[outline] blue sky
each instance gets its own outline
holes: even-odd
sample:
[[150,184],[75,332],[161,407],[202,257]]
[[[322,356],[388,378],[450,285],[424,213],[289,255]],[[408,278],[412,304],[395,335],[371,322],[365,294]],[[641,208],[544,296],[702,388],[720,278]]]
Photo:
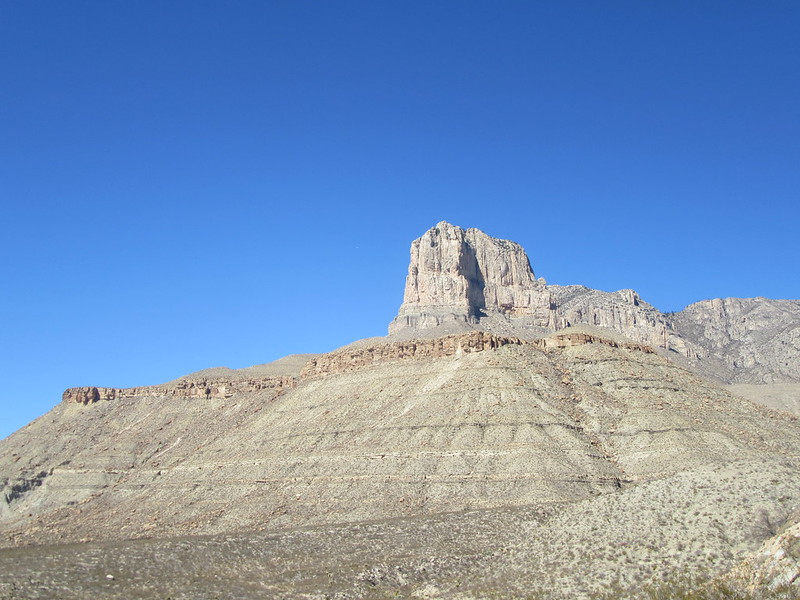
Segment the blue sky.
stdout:
[[3,224],[0,438],[58,404],[63,388],[82,385],[125,386],[156,384],[209,366],[241,367],[270,361],[290,353],[327,351],[359,338],[383,334],[401,301],[410,241],[442,219],[519,242],[527,249],[536,274],[555,284],[579,283],[606,290],[632,288],[665,312],[711,296],[800,298],[797,264],[800,174],[800,2],[430,1],[425,2],[58,1],[0,3],[0,195]]

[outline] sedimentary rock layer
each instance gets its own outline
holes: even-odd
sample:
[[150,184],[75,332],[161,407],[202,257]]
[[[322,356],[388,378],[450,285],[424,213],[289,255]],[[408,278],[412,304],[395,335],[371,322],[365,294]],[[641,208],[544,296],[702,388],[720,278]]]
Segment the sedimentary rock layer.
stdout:
[[510,344],[519,345],[527,342],[517,338],[494,335],[487,332],[476,331],[465,334],[447,336],[439,338],[405,341],[386,344],[378,344],[363,348],[344,349],[320,356],[309,361],[301,372],[301,379],[320,375],[346,372],[369,365],[383,363],[389,361],[416,358],[440,358],[466,352],[478,352],[495,349]]
[[211,379],[183,380],[170,384],[129,388],[85,387],[68,388],[62,395],[62,401],[83,404],[89,404],[104,400],[109,401],[123,398],[146,397],[167,397],[191,399],[229,398],[238,393],[252,393],[264,390],[273,390],[279,392],[294,386],[297,378],[289,376],[274,376],[248,379]]

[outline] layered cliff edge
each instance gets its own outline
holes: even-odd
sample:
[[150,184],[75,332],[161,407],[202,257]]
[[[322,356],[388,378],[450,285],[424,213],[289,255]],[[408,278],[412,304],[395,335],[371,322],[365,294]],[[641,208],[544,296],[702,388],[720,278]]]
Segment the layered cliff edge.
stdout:
[[536,279],[527,254],[518,243],[491,237],[477,229],[464,229],[446,222],[440,222],[412,243],[403,303],[389,327],[390,338],[410,338],[477,329],[526,338],[539,336],[580,324],[586,324],[613,330],[634,341],[652,346],[679,363],[706,377],[728,384],[800,383],[800,300],[774,300],[763,298],[706,300],[692,304],[679,313],[663,313],[645,301],[632,289],[607,292],[576,285],[548,285],[543,278]]
[[[597,344],[654,354],[653,348],[643,344],[611,339],[599,332],[578,327],[556,334],[532,340],[497,335],[481,331],[416,340],[377,343],[362,347],[344,348],[325,354],[303,354],[304,362],[298,364],[293,371],[278,375],[254,376],[250,374],[253,367],[239,370],[225,369],[226,374],[211,376],[202,371],[165,384],[127,388],[114,388],[91,386],[68,388],[62,395],[62,402],[89,405],[99,402],[143,398],[173,398],[187,400],[224,400],[240,394],[266,394],[272,399],[284,392],[295,387],[302,381],[316,377],[346,373],[373,365],[416,358],[440,358],[495,349],[508,345],[530,345],[543,350],[560,349],[587,344]],[[224,369],[214,369],[215,374]]]

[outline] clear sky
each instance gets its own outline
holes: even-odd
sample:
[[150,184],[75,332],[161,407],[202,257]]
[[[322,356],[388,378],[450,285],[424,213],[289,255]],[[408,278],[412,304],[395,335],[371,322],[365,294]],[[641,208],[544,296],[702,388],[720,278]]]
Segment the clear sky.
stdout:
[[800,210],[800,2],[670,1],[305,1],[45,1],[0,3],[0,195],[2,205],[0,438],[57,405],[65,387],[88,385],[122,387],[160,383],[205,367],[258,365],[291,353],[328,351],[359,338],[384,334],[401,301],[410,241],[442,219],[519,242],[527,249],[536,274],[555,284],[578,283],[605,290],[632,288],[665,312],[711,296],[800,298],[797,259]]

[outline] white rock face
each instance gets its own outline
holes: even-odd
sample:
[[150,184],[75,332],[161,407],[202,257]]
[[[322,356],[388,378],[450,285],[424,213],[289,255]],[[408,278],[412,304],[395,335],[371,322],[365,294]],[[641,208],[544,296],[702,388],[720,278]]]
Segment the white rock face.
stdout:
[[481,319],[498,315],[531,317],[533,326],[552,328],[555,324],[550,295],[544,283],[536,280],[525,252],[520,245],[510,241],[493,238],[476,229],[465,230],[445,222],[441,222],[411,244],[411,257],[402,307],[389,329],[392,333],[408,328],[421,330],[452,322],[477,325]]
[[411,256],[403,303],[397,316],[390,326],[389,333],[399,333],[405,330],[424,331],[450,322],[507,333],[540,335],[578,324],[587,324],[614,329],[634,340],[655,346],[686,351],[686,342],[671,339],[674,335],[663,314],[645,302],[632,289],[609,293],[578,286],[547,286],[543,280],[537,280],[524,249],[517,243],[491,237],[476,228],[466,230],[442,221],[412,243]]

